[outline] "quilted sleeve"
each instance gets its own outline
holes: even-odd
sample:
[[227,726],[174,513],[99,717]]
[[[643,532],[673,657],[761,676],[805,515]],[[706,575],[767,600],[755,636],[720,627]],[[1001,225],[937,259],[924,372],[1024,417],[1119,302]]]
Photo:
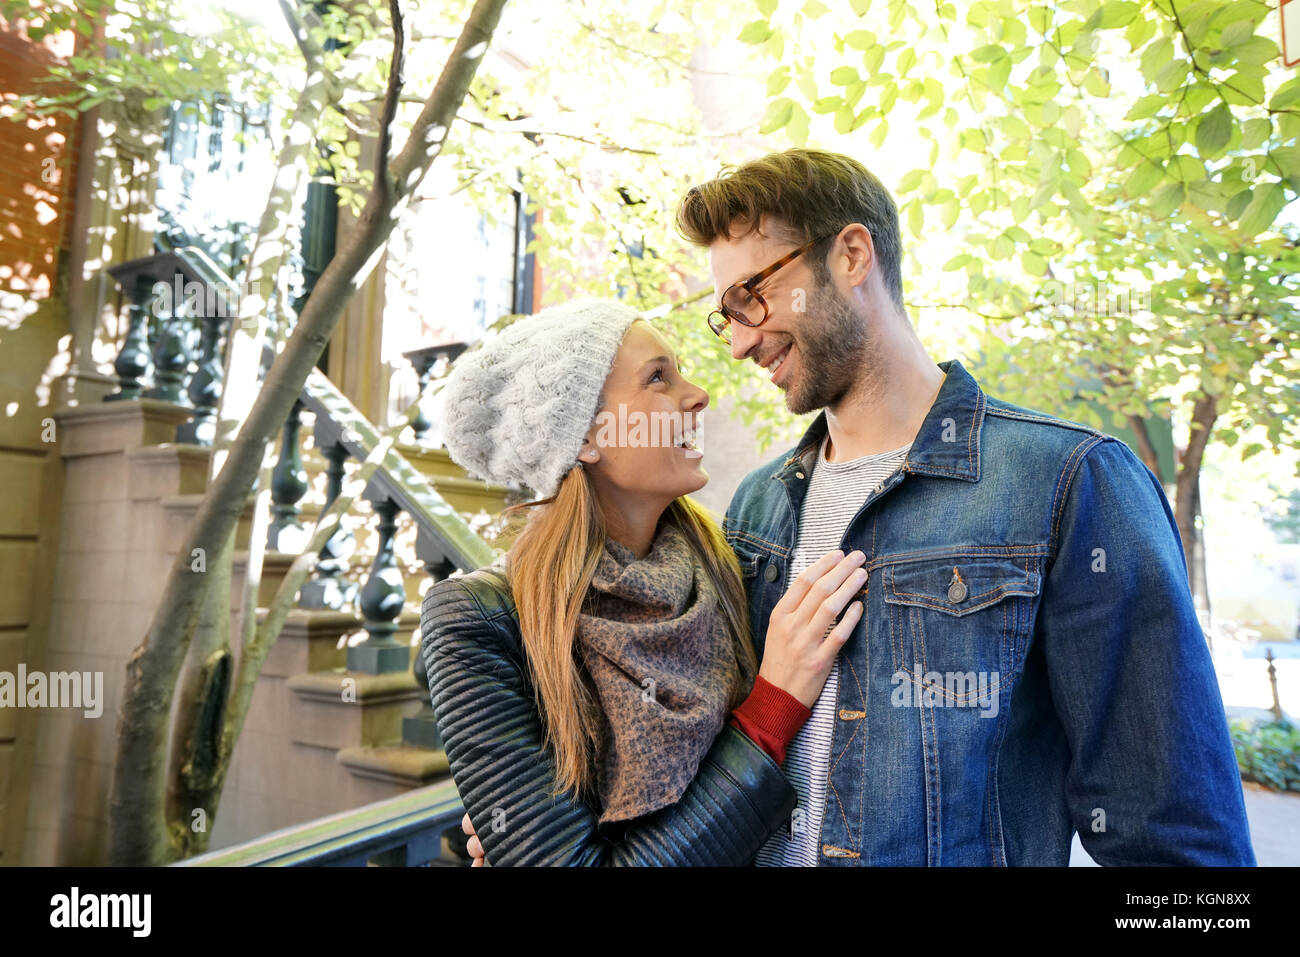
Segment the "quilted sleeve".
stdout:
[[775,761],[736,728],[726,725],[702,762],[698,774],[677,804],[635,821],[614,840],[598,833],[598,813],[590,804],[567,795],[551,798],[554,760],[543,747],[541,721],[517,649],[512,615],[502,609],[488,614],[479,598],[458,578],[437,582],[425,595],[422,616],[422,653],[436,719],[456,785],[491,865],[656,866],[741,866],[749,864],[770,834],[788,820],[797,797]]

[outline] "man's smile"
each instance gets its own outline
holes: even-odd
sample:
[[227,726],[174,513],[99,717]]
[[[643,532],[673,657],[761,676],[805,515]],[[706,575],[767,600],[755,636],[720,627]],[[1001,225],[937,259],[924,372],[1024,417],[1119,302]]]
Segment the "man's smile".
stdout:
[[778,351],[765,360],[759,362],[760,366],[769,373],[770,380],[774,382],[779,371],[783,367],[793,345],[793,342],[787,344]]

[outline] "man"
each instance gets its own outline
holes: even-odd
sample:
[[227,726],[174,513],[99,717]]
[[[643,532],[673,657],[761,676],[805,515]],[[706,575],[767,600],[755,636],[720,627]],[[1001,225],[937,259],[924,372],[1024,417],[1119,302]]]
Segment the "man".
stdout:
[[790,744],[784,767],[800,798],[789,828],[773,836],[757,856],[760,865],[1066,865],[1074,831],[1099,864],[1254,865],[1241,787],[1211,660],[1191,600],[1180,539],[1166,498],[1154,476],[1119,439],[987,396],[956,359],[936,364],[921,344],[903,306],[897,207],[879,181],[855,160],[827,152],[794,150],[761,158],[687,192],[676,216],[683,236],[709,250],[718,308],[709,321],[736,358],[762,367],[795,414],[823,410],[796,448],[745,477],[727,513],[724,527],[744,570],[759,652],[771,610],[793,578],[815,558],[837,548],[866,553],[865,615],[842,652],[808,722]]

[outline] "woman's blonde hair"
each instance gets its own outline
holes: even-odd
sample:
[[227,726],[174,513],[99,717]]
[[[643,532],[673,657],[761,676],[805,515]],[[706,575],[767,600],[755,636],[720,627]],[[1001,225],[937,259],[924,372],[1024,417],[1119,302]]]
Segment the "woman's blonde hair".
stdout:
[[[555,796],[567,791],[579,796],[594,790],[594,757],[601,715],[575,648],[576,627],[604,547],[606,530],[589,476],[584,468],[571,468],[553,497],[510,507],[507,511],[534,509],[508,552],[507,568],[529,669],[543,723],[545,747],[552,751],[557,766]],[[676,524],[698,556],[720,599],[720,605],[739,660],[752,675],[758,668],[748,620],[747,601],[737,560],[711,514],[685,495],[673,500],[661,520]],[[728,708],[737,706],[750,689],[737,688]]]

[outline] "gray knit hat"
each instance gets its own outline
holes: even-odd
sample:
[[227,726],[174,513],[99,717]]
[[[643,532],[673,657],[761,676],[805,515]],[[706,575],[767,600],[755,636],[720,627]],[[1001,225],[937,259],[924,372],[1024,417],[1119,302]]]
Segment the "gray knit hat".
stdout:
[[546,499],[556,493],[563,478],[575,464],[584,439],[599,410],[600,395],[626,331],[639,314],[618,301],[587,299],[552,307],[517,321],[458,358],[441,391],[443,438],[451,458],[473,477],[501,483],[521,481]]

